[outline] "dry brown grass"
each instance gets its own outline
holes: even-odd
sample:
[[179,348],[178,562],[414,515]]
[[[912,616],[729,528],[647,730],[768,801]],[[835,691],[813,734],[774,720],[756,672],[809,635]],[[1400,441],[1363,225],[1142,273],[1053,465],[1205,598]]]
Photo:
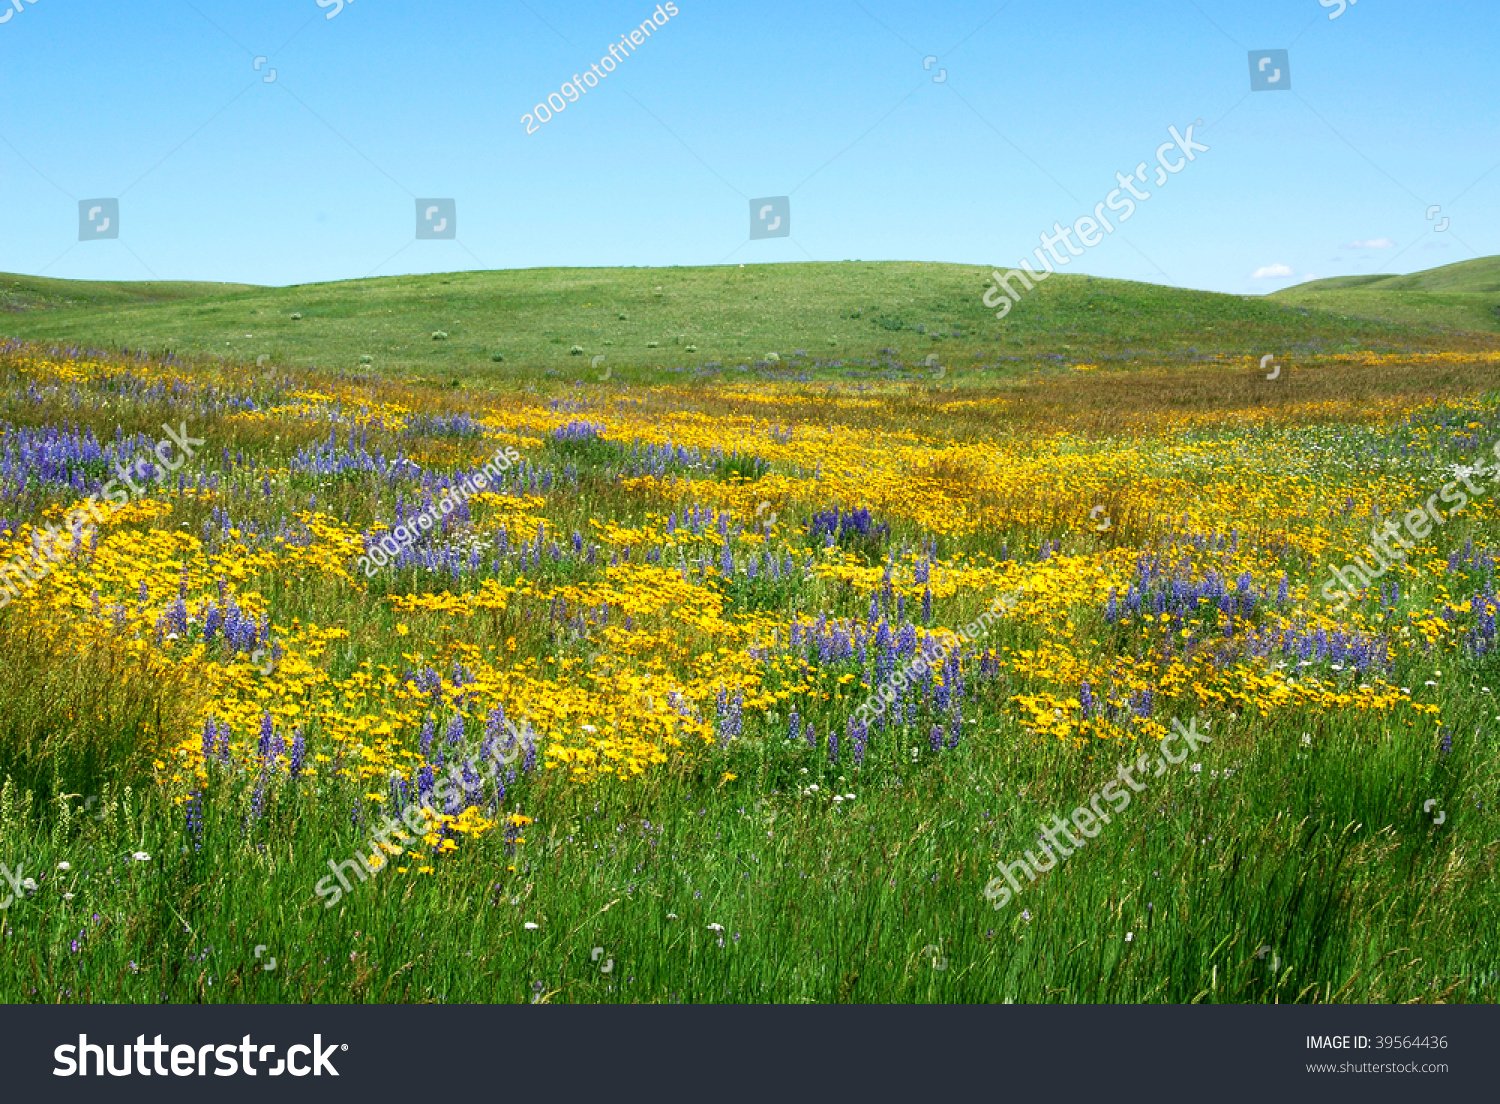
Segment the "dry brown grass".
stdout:
[[1004,393],[1006,420],[1033,426],[1058,426],[1097,436],[1116,435],[1139,426],[1142,421],[1178,414],[1202,417],[1252,415],[1285,424],[1320,419],[1317,404],[1340,403],[1356,408],[1340,414],[1343,420],[1362,420],[1357,407],[1395,400],[1417,402],[1469,397],[1496,389],[1500,376],[1495,364],[1478,361],[1425,363],[1395,360],[1371,364],[1281,361],[1281,377],[1269,381],[1257,363],[1123,372],[1075,372],[1051,376]]
[[[752,417],[776,424],[823,426],[830,424],[887,431],[897,425],[927,439],[963,442],[997,435],[1065,430],[1092,437],[1120,436],[1164,419],[1189,419],[1204,424],[1246,417],[1286,425],[1326,419],[1329,404],[1340,404],[1339,420],[1356,422],[1381,416],[1377,406],[1392,401],[1426,402],[1471,397],[1500,387],[1500,367],[1482,360],[1418,361],[1395,358],[1369,363],[1279,358],[1281,377],[1271,381],[1255,361],[1084,371],[1065,369],[1039,371],[997,382],[959,373],[936,385],[931,381],[880,384],[868,391],[812,384],[796,391],[796,401],[723,394],[709,387],[691,389],[692,406],[710,417]],[[653,397],[650,391],[637,393],[665,413],[688,397],[681,392]],[[957,481],[933,472],[940,482]]]

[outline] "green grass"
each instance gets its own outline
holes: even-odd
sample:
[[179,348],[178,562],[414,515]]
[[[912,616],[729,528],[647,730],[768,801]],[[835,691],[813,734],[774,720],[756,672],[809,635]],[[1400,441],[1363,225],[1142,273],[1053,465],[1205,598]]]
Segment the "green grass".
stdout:
[[606,365],[620,373],[752,363],[772,353],[810,369],[819,361],[870,361],[890,348],[908,365],[934,354],[952,365],[1032,363],[1047,357],[1079,362],[1105,358],[1151,363],[1210,355],[1307,354],[1342,350],[1493,347],[1493,340],[1446,333],[1419,311],[1399,322],[1358,320],[1270,300],[1060,274],[1037,286],[1001,322],[981,303],[991,269],[944,264],[846,262],[658,269],[539,269],[410,276],[277,288],[176,284],[83,284],[1,276],[0,332],[35,341],[209,354],[250,361],[265,353],[278,365],[359,371],[364,356],[379,374],[498,379],[541,370],[596,378]]
[[254,291],[253,285],[178,281],[80,281],[8,274],[0,274],[0,313],[79,310],[96,311],[101,308],[195,300]]
[[1401,325],[1433,325],[1455,330],[1500,333],[1500,257],[1485,257],[1406,275],[1347,276],[1313,281],[1279,291],[1268,297],[1275,302],[1333,313],[1351,323],[1379,321]]
[[[74,893],[63,906],[24,898],[3,914],[7,951],[0,959],[0,992],[8,1001],[527,1001],[535,995],[566,1001],[1493,1001],[1500,997],[1500,923],[1493,908],[1496,764],[1461,736],[1448,758],[1375,729],[1327,728],[1286,718],[1274,727],[1220,718],[1212,745],[1158,779],[1083,849],[996,911],[976,889],[996,874],[992,859],[1035,847],[1036,823],[1071,810],[1115,774],[1115,760],[1027,741],[982,716],[957,749],[932,755],[918,735],[899,740],[900,755],[852,780],[776,731],[754,731],[737,752],[742,780],[716,790],[710,777],[682,778],[632,799],[611,788],[553,794],[550,833],[510,847],[493,835],[421,878],[381,869],[328,910],[312,887],[363,845],[347,819],[357,794],[321,783],[305,797],[273,791],[267,819],[243,835],[250,812],[247,787],[216,787],[200,851],[181,827],[182,813],[118,788],[49,834],[34,810],[12,809],[0,838],[48,898]],[[769,784],[778,771],[823,786],[808,799]],[[1419,810],[1424,797],[1436,797],[1449,822],[1438,828]],[[1488,853],[1482,862],[1456,867],[1447,859],[1459,847]],[[828,792],[856,792],[856,801],[834,807]]]

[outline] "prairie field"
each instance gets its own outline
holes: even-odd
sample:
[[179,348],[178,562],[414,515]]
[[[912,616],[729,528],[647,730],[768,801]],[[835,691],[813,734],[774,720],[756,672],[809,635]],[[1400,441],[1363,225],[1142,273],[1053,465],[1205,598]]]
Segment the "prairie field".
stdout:
[[[11,286],[0,351],[0,862],[0,1002],[1494,1002],[1500,995],[1500,671],[1495,560],[1500,534],[1500,338],[1065,276],[1020,306],[1004,335],[956,327],[943,312],[981,284],[960,272],[915,305],[810,265],[776,269],[536,277],[537,297],[504,299],[480,274],[458,274],[454,291],[376,280],[361,288],[120,291]],[[1332,572],[1371,559],[1383,530],[1388,563],[1347,594]],[[1281,340],[1276,378],[1246,337],[1270,328]],[[816,323],[767,304],[821,293]],[[218,336],[270,325],[269,353]]]

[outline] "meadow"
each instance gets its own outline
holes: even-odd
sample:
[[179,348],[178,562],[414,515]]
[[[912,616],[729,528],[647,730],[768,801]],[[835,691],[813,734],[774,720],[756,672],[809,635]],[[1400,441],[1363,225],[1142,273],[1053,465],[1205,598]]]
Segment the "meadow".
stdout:
[[[1324,597],[1330,569],[1363,554],[1373,528],[1500,456],[1500,337],[1075,276],[1052,279],[998,328],[976,305],[985,270],[849,265],[531,274],[458,274],[301,289],[74,287],[10,277],[0,332],[0,574],[0,814],[0,999],[9,1002],[1493,1002],[1500,994],[1500,792],[1496,478],[1343,610]],[[1212,741],[1143,780],[1132,804],[998,908],[999,864],[1040,852],[1039,835],[1192,720]],[[906,680],[891,677],[936,647],[948,657]],[[203,442],[183,457],[165,430]],[[891,688],[878,717],[859,707]]]

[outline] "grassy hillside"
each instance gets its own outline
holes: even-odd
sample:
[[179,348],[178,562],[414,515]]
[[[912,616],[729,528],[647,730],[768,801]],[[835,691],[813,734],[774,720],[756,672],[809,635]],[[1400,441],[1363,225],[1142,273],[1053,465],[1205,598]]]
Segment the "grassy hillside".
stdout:
[[1485,257],[1411,274],[1338,277],[1314,281],[1280,291],[1269,297],[1278,303],[1332,312],[1353,323],[1376,320],[1403,325],[1434,325],[1459,330],[1500,333],[1500,257]]
[[0,274],[0,314],[20,312],[73,310],[175,302],[254,291],[252,285],[178,281],[103,282],[99,281],[79,281],[7,274]]
[[381,373],[438,376],[584,368],[598,354],[616,368],[667,369],[791,357],[801,350],[804,365],[893,356],[910,365],[933,353],[954,366],[1024,362],[1052,356],[1072,361],[1185,359],[1214,353],[1297,355],[1357,348],[1382,350],[1494,348],[1495,339],[1445,332],[1414,318],[1399,322],[1353,320],[1281,302],[1072,275],[1056,275],[1026,295],[1002,322],[981,301],[991,270],[974,266],[858,262],[650,269],[537,269],[410,276],[276,288],[194,284],[88,284],[0,276],[0,333],[37,341],[211,353],[247,361],[268,353],[276,364],[350,368],[366,357]]

